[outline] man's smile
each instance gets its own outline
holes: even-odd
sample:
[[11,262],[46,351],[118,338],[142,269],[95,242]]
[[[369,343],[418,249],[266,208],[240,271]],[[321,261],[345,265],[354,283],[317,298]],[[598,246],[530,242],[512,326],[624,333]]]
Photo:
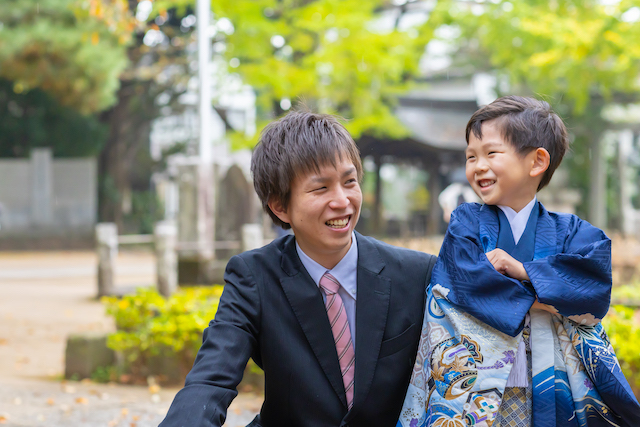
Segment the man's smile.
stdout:
[[348,215],[348,216],[342,218],[336,219],[332,219],[325,222],[325,224],[332,228],[337,229],[342,229],[348,226],[351,216],[352,215]]

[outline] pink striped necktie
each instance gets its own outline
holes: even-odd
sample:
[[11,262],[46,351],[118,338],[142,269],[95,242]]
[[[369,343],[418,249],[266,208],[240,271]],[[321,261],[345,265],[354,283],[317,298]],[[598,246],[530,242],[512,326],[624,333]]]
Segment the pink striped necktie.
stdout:
[[338,293],[341,284],[330,274],[327,271],[320,280],[319,284],[326,294],[325,304],[333,335],[336,347],[344,385],[346,394],[347,404],[349,410],[353,405],[355,362],[355,353],[345,307],[342,299]]

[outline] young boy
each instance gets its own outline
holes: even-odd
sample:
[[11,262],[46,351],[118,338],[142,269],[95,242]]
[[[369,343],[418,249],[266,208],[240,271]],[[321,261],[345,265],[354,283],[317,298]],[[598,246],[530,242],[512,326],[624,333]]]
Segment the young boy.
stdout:
[[204,332],[203,343],[184,387],[176,396],[162,426],[219,427],[224,423],[228,406],[235,396],[247,362],[250,356],[265,372],[265,398],[260,413],[250,425],[269,427],[298,426],[319,427],[347,425],[356,427],[387,426],[396,423],[410,377],[419,339],[427,286],[435,260],[435,256],[393,247],[355,232],[362,201],[360,186],[362,170],[358,149],[350,135],[335,117],[305,112],[293,112],[272,123],[264,130],[252,158],[253,184],[265,210],[276,224],[295,233],[276,239],[265,247],[235,256],[228,263],[225,274],[226,283],[215,318]]
[[608,309],[611,285],[610,241],[602,231],[573,215],[548,212],[536,199],[536,193],[548,184],[568,147],[566,127],[545,101],[508,95],[476,111],[467,124],[466,177],[484,204],[462,204],[453,214],[432,277],[416,363],[398,426],[432,426],[640,426],[640,407],[624,377],[600,321]]

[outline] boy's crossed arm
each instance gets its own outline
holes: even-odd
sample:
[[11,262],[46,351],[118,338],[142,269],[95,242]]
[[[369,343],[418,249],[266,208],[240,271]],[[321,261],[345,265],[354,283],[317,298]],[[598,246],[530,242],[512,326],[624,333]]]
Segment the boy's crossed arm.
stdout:
[[[486,253],[487,258],[489,261],[498,272],[508,277],[521,281],[521,282],[530,280],[530,278],[523,265],[523,264],[501,249],[498,248]],[[540,303],[536,295],[536,299],[531,308],[534,308],[544,310],[554,314],[558,312],[555,308],[549,305]]]

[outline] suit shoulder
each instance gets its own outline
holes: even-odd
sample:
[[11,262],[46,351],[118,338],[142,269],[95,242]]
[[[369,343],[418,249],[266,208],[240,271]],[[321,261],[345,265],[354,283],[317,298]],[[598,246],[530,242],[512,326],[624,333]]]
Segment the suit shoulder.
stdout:
[[411,262],[429,262],[431,258],[435,258],[435,255],[420,251],[392,245],[374,238],[360,235],[360,239],[366,239],[370,244],[374,245],[384,259],[396,259]]
[[254,269],[263,270],[268,266],[279,265],[279,261],[281,258],[283,250],[288,241],[294,238],[292,235],[288,235],[273,240],[273,241],[262,247],[240,253],[232,257],[227,264],[227,268],[233,265],[244,264],[253,270]]

